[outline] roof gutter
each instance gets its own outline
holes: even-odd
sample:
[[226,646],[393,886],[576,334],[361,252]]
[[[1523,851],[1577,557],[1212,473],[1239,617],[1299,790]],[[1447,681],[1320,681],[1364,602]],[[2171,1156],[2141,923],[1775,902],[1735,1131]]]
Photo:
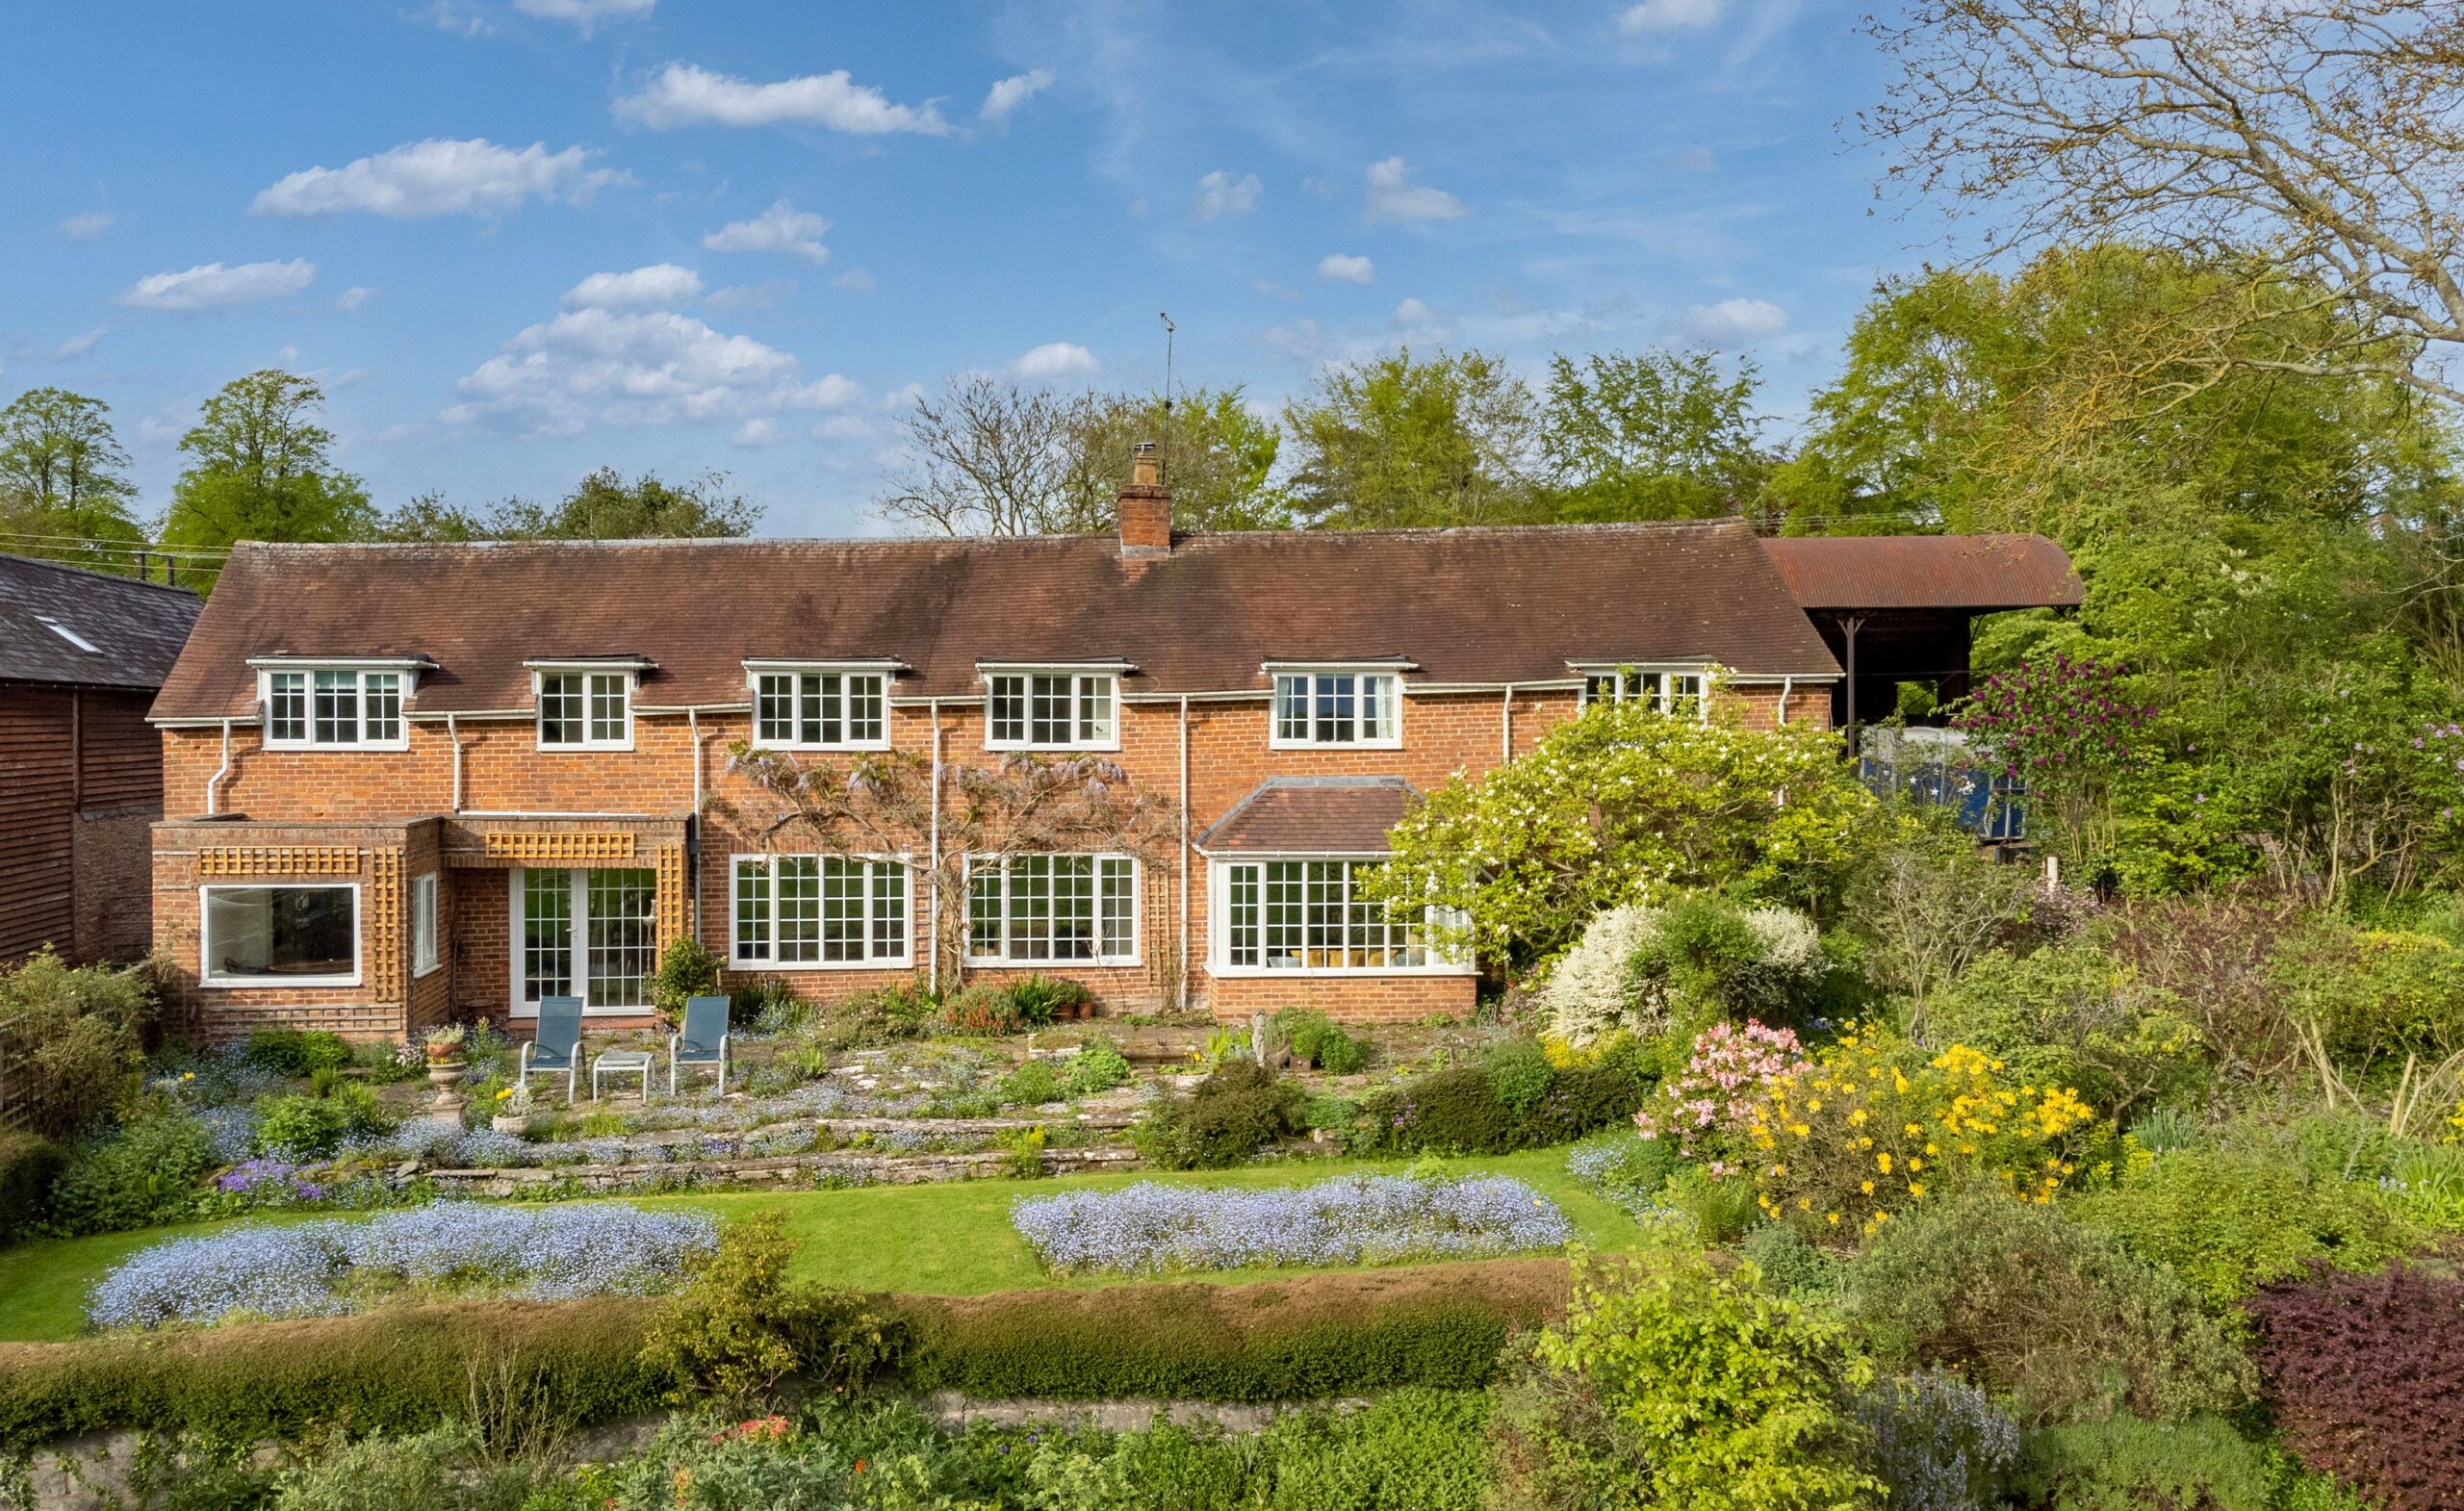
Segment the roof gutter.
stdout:
[[205,791],[205,814],[209,817],[218,816],[218,797],[219,785],[232,774],[234,759],[232,738],[233,719],[225,718],[220,721],[221,748],[221,764],[209,780]]

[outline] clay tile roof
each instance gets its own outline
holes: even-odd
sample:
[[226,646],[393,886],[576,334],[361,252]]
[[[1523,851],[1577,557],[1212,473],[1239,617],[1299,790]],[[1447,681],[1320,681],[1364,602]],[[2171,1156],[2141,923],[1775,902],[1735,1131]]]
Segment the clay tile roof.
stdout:
[[1808,609],[1957,609],[1984,611],[2047,606],[2075,606],[2083,601],[2084,587],[2066,552],[2052,541],[2030,533],[1957,536],[1870,536],[1764,539],[1762,545],[1798,602]]
[[1401,819],[1417,793],[1399,777],[1286,777],[1268,779],[1199,836],[1198,847],[1208,854],[1383,854],[1389,850],[1387,833]]
[[650,659],[639,701],[649,707],[744,704],[746,658],[886,660],[903,664],[894,698],[980,696],[979,661],[1126,661],[1125,696],[1265,690],[1264,661],[1409,660],[1419,683],[1492,684],[1567,679],[1569,661],[1712,662],[1746,675],[1836,677],[1837,665],[1743,524],[1681,523],[1442,530],[1225,532],[1182,536],[1168,554],[1125,561],[1113,535],[988,540],[740,540],[368,546],[244,544],[234,551],[154,714],[163,720],[246,717],[254,706],[249,656],[428,656],[439,668],[418,683],[412,713],[511,711],[530,706],[529,660],[628,653]]
[[21,556],[0,554],[0,680],[150,689],[160,686],[173,666],[200,611],[199,600],[193,592]]

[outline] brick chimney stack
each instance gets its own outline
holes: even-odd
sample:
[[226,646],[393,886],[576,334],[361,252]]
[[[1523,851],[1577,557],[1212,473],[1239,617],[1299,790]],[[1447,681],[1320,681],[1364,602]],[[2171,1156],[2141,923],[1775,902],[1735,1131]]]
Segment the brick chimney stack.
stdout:
[[1125,558],[1168,555],[1171,549],[1171,491],[1160,481],[1158,449],[1153,442],[1140,442],[1134,446],[1132,479],[1119,490],[1116,502],[1121,555]]

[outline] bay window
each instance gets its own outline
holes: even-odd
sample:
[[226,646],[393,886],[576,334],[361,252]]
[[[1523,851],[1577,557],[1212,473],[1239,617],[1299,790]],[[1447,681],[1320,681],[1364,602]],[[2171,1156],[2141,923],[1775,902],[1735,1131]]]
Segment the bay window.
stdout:
[[970,961],[984,964],[1065,962],[1134,964],[1138,957],[1137,863],[1131,857],[1106,855],[1031,854],[968,858],[967,956]]
[[1291,858],[1220,861],[1217,868],[1218,968],[1231,972],[1335,973],[1339,972],[1459,971],[1468,967],[1431,944],[1421,917],[1397,914],[1383,902],[1365,895],[1364,881],[1381,862],[1362,859]]
[[1112,672],[1019,671],[988,674],[987,749],[1109,749],[1116,747],[1117,675]]
[[357,885],[344,884],[211,885],[201,888],[200,982],[207,986],[356,986],[360,981],[359,943],[356,922]]
[[757,969],[844,966],[899,967],[911,963],[911,893],[909,867],[899,859],[834,855],[736,856],[732,869],[732,964]]
[[1399,745],[1399,679],[1392,673],[1315,671],[1278,673],[1275,677],[1275,721],[1272,745],[1277,748],[1335,746],[1394,747]]
[[882,673],[817,670],[763,670],[753,675],[757,744],[773,748],[842,749],[878,749],[886,745],[886,677]]

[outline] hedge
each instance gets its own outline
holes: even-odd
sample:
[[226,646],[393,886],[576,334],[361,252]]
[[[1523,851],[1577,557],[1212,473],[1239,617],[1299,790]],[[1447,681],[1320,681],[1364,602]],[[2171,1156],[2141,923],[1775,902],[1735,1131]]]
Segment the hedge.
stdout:
[[0,1246],[31,1236],[48,1216],[52,1187],[65,1163],[65,1153],[54,1142],[30,1133],[0,1130]]
[[[1508,1333],[1563,1313],[1569,1274],[1561,1260],[1506,1260],[1310,1275],[1242,1285],[1181,1283],[1080,1290],[1040,1289],[967,1298],[895,1295],[873,1298],[901,1324],[907,1342],[896,1385],[916,1391],[951,1389],[983,1398],[1298,1400],[1409,1385],[1471,1389],[1487,1383]],[[321,1427],[408,1433],[473,1415],[475,1391],[487,1388],[506,1362],[560,1424],[578,1426],[656,1409],[662,1385],[638,1360],[655,1303],[616,1299],[571,1303],[475,1302],[58,1344],[0,1344],[0,1446],[20,1447],[104,1428],[185,1428],[226,1442],[288,1439]]]

